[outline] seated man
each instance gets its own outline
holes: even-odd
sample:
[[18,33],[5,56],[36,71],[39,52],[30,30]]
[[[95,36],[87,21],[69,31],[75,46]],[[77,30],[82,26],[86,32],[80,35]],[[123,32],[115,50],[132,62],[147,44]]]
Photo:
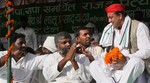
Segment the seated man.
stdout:
[[[25,35],[21,34],[16,34],[14,37],[14,42],[13,40],[14,46],[11,52],[12,56],[11,65],[12,65],[11,70],[12,68],[13,83],[30,83],[31,77],[34,70],[38,69],[42,69],[43,65],[42,67],[44,61],[47,56],[48,55],[38,56],[37,56],[28,52],[27,50],[28,50],[26,46],[25,37]],[[1,71],[0,74],[0,83],[7,83],[7,66],[5,64],[5,59],[7,51],[3,51],[5,52],[0,52],[0,68],[1,66],[0,71]]]
[[[103,49],[98,45],[93,45],[93,42],[91,38],[92,38],[92,35],[89,29],[85,27],[81,27],[83,28],[80,28],[76,31],[75,36],[75,38],[78,44],[83,48],[85,49],[83,50],[87,51],[85,52],[89,54],[87,55],[91,55],[95,58],[93,59],[97,59],[97,58],[103,51]],[[91,57],[90,60],[93,61],[91,56],[88,57]]]
[[[42,54],[38,54],[36,55],[50,54],[56,51],[57,51],[54,40],[54,37],[52,36],[48,36],[44,42],[43,45],[44,46],[40,48],[40,52],[38,52]],[[47,83],[47,82],[42,73],[42,70],[37,70],[33,72],[33,76],[31,82],[32,83]]]
[[52,36],[48,36],[44,42],[43,45],[43,50],[44,54],[50,54],[56,51],[57,51],[56,46],[54,41],[54,37]]
[[47,81],[49,81],[49,83],[77,83],[90,82],[92,78],[89,72],[88,67],[90,63],[89,58],[87,57],[83,54],[77,54],[76,52],[77,44],[72,44],[71,40],[71,36],[66,32],[61,32],[57,34],[56,34],[55,38],[54,38],[56,46],[58,51],[51,54],[47,57],[45,61],[43,70],[43,74]]
[[123,4],[112,4],[105,9],[107,13],[108,20],[110,23],[105,27],[100,41],[100,45],[104,46],[106,51],[101,54],[99,59],[94,61],[90,64],[90,70],[91,74],[96,81],[98,83],[134,83],[137,78],[142,74],[145,68],[144,61],[141,59],[146,59],[150,57],[150,41],[149,32],[147,27],[144,23],[134,20],[133,20],[127,15],[126,15],[124,11],[125,7]]

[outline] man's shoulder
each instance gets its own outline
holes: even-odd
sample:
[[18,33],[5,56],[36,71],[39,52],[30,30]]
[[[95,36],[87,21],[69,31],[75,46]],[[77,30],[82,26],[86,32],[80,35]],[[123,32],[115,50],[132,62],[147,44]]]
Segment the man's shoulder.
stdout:
[[107,31],[114,28],[111,27],[113,27],[112,23],[108,23],[110,24],[107,24],[104,28],[103,32]]
[[0,51],[0,57],[1,57],[7,54],[7,51]]
[[97,46],[91,46],[87,47],[87,50],[94,50],[92,49],[98,50],[96,49],[101,50],[102,50],[102,46],[101,48],[98,44]]
[[26,30],[34,31],[34,29],[30,27],[26,27]]
[[60,52],[53,52],[55,53],[48,54],[48,58],[49,58],[53,59],[58,58],[62,56],[58,53]]

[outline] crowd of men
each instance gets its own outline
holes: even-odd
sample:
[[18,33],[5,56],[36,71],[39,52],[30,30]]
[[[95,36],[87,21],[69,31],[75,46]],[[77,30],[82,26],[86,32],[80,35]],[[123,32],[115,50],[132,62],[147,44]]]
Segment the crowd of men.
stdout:
[[[13,79],[12,78],[13,83],[147,83],[149,75],[150,74],[146,73],[149,69],[145,67],[145,63],[144,60],[150,58],[150,39],[148,27],[143,23],[139,21],[131,19],[125,12],[125,5],[116,3],[107,6],[105,10],[107,14],[109,24],[105,27],[101,37],[94,30],[95,26],[91,23],[89,23],[83,27],[77,29],[74,35],[74,40],[69,33],[64,31],[58,33],[54,36],[48,36],[44,42],[42,47],[37,48],[37,44],[30,43],[37,40],[33,36],[29,37],[29,35],[35,35],[32,30],[26,27],[27,19],[22,17],[21,21],[25,19],[22,25],[21,29],[16,30],[13,40],[10,42],[14,43],[14,47],[11,51],[12,58],[11,62],[11,66]],[[0,51],[0,83],[7,83],[7,67],[5,61],[6,55],[8,51]],[[108,64],[106,64],[106,55],[112,53],[112,48],[118,48],[118,51],[122,54],[121,58],[111,56],[107,56],[111,62]],[[31,33],[27,34],[26,30]],[[29,44],[26,43],[29,42]]]

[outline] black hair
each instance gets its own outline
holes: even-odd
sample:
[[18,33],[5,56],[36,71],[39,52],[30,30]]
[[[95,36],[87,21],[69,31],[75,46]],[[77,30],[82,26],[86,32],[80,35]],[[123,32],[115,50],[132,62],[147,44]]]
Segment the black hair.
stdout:
[[35,54],[39,54],[44,55],[43,51],[43,47],[39,47],[35,50]]
[[26,16],[21,16],[20,19],[20,21],[28,21],[28,17]]
[[116,11],[118,12],[114,12],[117,16],[121,14],[122,14],[123,17],[127,16],[125,15],[127,14],[123,11]]
[[16,42],[17,39],[20,38],[25,38],[25,35],[21,33],[14,33],[13,38],[13,40],[11,41]]
[[75,37],[78,37],[80,35],[80,31],[83,30],[89,30],[90,32],[90,29],[86,27],[81,27],[77,29],[75,33]]

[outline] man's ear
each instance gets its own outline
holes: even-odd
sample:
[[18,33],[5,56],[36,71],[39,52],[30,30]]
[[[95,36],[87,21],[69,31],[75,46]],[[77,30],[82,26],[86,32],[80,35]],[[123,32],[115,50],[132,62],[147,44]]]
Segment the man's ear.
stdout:
[[123,15],[120,13],[119,12],[120,19],[123,19]]
[[80,41],[79,37],[77,37],[74,39],[78,42],[80,42]]
[[59,49],[59,43],[58,43],[55,45],[57,49],[58,47]]

